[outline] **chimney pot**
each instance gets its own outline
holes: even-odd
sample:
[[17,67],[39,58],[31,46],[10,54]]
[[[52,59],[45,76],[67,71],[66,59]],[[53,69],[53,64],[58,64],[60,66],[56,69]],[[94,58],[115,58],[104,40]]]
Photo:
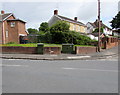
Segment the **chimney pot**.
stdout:
[[54,15],[58,15],[58,10],[54,10]]
[[2,10],[1,13],[2,14],[6,13]]
[[74,20],[77,21],[77,17],[74,17]]

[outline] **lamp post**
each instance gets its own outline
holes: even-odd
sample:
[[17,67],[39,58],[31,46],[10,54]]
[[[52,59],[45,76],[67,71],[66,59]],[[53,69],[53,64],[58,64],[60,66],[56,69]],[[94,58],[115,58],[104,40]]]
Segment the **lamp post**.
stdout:
[[100,20],[100,0],[98,0],[98,52],[100,52],[100,29],[101,31],[100,27],[101,29]]

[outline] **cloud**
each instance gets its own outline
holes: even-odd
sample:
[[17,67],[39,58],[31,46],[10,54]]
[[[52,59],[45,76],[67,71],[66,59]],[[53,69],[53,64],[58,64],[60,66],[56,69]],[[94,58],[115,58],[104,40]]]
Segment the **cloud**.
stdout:
[[[0,2],[96,2],[98,0],[88,0],[90,1],[86,0],[0,0]],[[102,2],[118,2],[120,0],[99,0]]]
[[[89,22],[87,21],[91,21],[94,22],[98,17],[98,9],[97,2],[88,2],[86,3],[81,5],[79,9],[78,14],[79,19],[85,23]],[[109,23],[112,19],[117,13],[118,11],[117,12],[118,8],[117,10],[118,6],[118,3],[116,2],[101,2],[101,10],[100,8],[101,12],[100,10],[101,14],[100,12],[101,16],[101,20],[104,22],[105,22],[106,25],[110,26],[110,23]]]
[[103,2],[105,3],[101,3],[101,18],[105,23],[106,25],[110,26],[110,23],[109,22],[114,18],[112,17],[116,17],[115,16],[118,12],[118,3],[116,2]]
[[0,4],[0,9],[2,9],[2,5],[3,6],[1,2]]
[[[61,2],[29,2],[3,2],[2,6],[6,13],[13,12],[16,17],[26,21],[27,23],[27,28],[31,27],[34,28],[38,28],[40,25],[40,23],[49,21],[49,20],[53,15],[54,8],[59,10],[59,14],[72,19],[76,16],[78,17],[78,20],[84,23],[91,22],[95,21],[97,18],[97,0],[92,0],[92,2],[90,2],[91,0],[88,2],[85,0],[83,2],[79,1],[81,2],[76,1],[72,2],[62,2],[64,0],[61,0]],[[103,2],[103,0],[100,1],[102,1],[101,6],[101,18],[103,21],[104,22],[108,24],[107,22],[108,22],[116,15],[118,8],[118,2]],[[33,0],[35,1],[37,0]]]
[[120,11],[120,2],[119,0],[118,7],[118,11]]
[[92,17],[96,17],[97,15],[97,6],[96,2],[85,2],[87,3],[82,3],[80,7],[79,8],[78,14],[77,14],[81,21],[82,20],[88,20],[92,18]]

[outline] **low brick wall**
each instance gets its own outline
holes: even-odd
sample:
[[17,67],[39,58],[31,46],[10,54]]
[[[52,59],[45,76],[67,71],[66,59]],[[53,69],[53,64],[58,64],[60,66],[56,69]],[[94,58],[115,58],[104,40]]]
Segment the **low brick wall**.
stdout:
[[[5,46],[0,48],[2,48],[2,52],[1,50],[0,52],[5,53],[11,54],[9,53],[16,54],[37,54],[37,47],[26,47],[14,46],[16,47],[12,46]],[[44,47],[43,51],[45,55],[46,54],[61,54],[61,48],[59,47]]]
[[61,54],[61,48],[59,47],[44,47],[44,54]]
[[97,48],[95,47],[82,47],[76,46],[75,49],[75,53],[78,54],[84,54],[93,53],[97,52]]
[[26,47],[14,46],[16,47],[12,46],[5,46],[3,47],[2,48],[2,53],[13,53],[26,54],[36,54],[37,52],[37,48],[35,47]]
[[118,45],[120,45],[120,40],[118,40]]
[[118,42],[113,42],[115,43],[109,43],[105,44],[105,49],[114,48],[112,47],[118,46]]

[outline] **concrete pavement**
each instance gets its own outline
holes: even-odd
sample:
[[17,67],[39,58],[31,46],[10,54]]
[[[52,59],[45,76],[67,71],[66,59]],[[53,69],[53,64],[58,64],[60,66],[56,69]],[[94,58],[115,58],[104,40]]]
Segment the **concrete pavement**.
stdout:
[[118,46],[110,49],[105,50],[101,50],[101,52],[94,53],[90,54],[83,54],[79,55],[73,54],[67,54],[53,55],[46,54],[42,55],[38,54],[1,54],[0,58],[11,59],[23,59],[38,60],[88,60],[97,59],[95,60],[100,59],[113,59],[118,60],[118,54],[119,54],[118,50]]

